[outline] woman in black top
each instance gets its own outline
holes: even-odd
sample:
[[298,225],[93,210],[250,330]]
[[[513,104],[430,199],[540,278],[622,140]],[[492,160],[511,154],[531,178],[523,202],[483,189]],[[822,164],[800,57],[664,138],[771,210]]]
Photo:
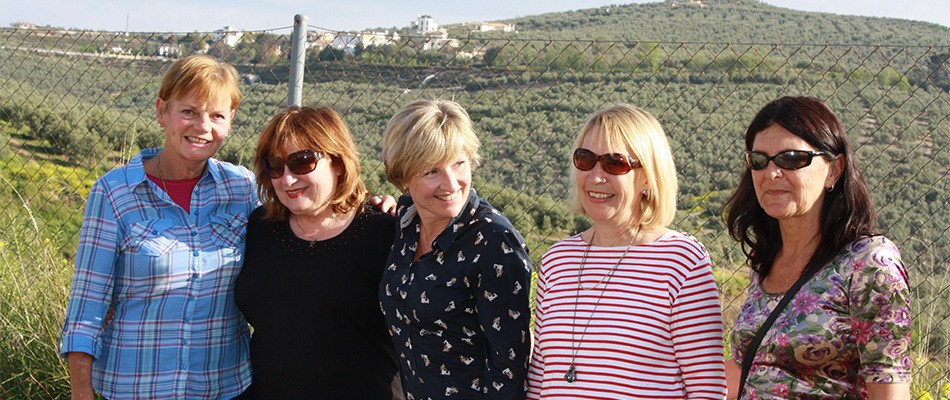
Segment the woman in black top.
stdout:
[[291,107],[274,117],[260,137],[255,159],[259,192],[264,205],[252,214],[248,225],[246,261],[236,283],[236,302],[254,330],[250,345],[253,378],[247,397],[266,399],[389,399],[401,397],[395,355],[376,299],[383,267],[391,245],[395,226],[391,216],[363,209],[368,194],[361,180],[357,153],[349,132],[339,115],[330,108]]

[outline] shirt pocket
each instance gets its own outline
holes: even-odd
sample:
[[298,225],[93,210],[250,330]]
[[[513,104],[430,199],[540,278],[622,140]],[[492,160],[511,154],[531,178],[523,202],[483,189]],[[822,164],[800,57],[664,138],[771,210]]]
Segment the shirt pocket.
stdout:
[[129,226],[128,233],[119,247],[122,253],[152,257],[159,257],[168,253],[175,245],[177,241],[165,233],[174,225],[174,221],[166,219],[157,219],[155,220],[145,220],[134,223]]
[[235,257],[239,259],[244,250],[245,244],[245,236],[248,219],[246,215],[240,214],[224,213],[226,214],[215,214],[210,216],[212,237],[213,244],[221,253],[222,257]]
[[164,292],[174,286],[171,281],[174,272],[172,267],[175,260],[176,248],[179,244],[174,231],[175,221],[168,219],[156,219],[154,220],[143,220],[130,225],[126,237],[120,245],[120,254],[123,260],[121,264],[123,270],[120,274],[122,278],[121,290],[129,295],[139,295]]
[[245,233],[248,220],[247,217],[241,214],[220,214],[210,215],[211,227],[213,238],[216,244],[222,247],[239,247],[243,246]]

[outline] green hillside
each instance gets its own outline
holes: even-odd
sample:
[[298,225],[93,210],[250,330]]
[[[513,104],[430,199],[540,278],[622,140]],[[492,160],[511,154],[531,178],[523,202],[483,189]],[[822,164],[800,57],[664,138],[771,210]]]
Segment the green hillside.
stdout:
[[950,40],[950,27],[929,23],[889,18],[865,17],[799,11],[774,6],[754,0],[711,0],[698,3],[670,0],[656,3],[617,5],[558,13],[551,13],[501,21],[514,24],[521,37],[571,39],[603,39],[629,41],[741,43],[828,44],[869,45],[947,45]]
[[[755,112],[768,101],[785,94],[810,94],[826,100],[848,129],[880,214],[880,229],[901,247],[914,291],[915,393],[929,392],[937,399],[944,383],[950,392],[950,241],[948,237],[950,192],[950,29],[938,25],[890,19],[840,16],[793,11],[749,0],[736,0],[698,5],[665,3],[614,6],[513,19],[519,33],[470,34],[460,26],[449,26],[458,46],[434,45],[427,38],[406,33],[399,41],[345,51],[316,46],[307,52],[303,103],[334,106],[343,115],[358,143],[366,182],[373,192],[397,193],[385,180],[379,156],[379,141],[386,122],[401,106],[417,98],[453,98],[469,110],[482,143],[483,164],[476,172],[474,187],[507,215],[527,239],[535,262],[552,242],[590,225],[568,210],[573,139],[586,117],[605,105],[623,102],[643,107],[658,117],[669,135],[679,174],[678,214],[673,227],[695,235],[711,252],[728,322],[748,281],[741,250],[726,234],[720,211],[741,173],[742,134]],[[203,51],[234,63],[242,73],[260,78],[242,83],[243,100],[219,158],[249,166],[258,133],[287,100],[289,37],[252,31],[234,48],[210,42],[210,33],[124,35],[94,32],[0,30],[0,227],[0,339],[0,398],[66,398],[64,368],[52,355],[85,197],[94,178],[131,157],[138,149],[162,143],[154,106],[161,73],[173,60],[153,56],[157,47],[176,39],[183,55]],[[38,324],[36,308],[52,304],[44,311]]]

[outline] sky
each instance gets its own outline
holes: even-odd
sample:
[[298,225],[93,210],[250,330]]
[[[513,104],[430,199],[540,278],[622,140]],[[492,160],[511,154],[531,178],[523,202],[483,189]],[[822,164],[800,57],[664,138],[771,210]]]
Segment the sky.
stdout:
[[[405,27],[420,14],[430,15],[440,24],[496,20],[554,12],[590,8],[630,2],[622,0],[603,1],[599,0],[347,0],[166,0],[162,1],[136,0],[0,0],[0,26],[9,27],[12,22],[23,21],[38,25],[93,30],[147,32],[209,32],[229,26],[248,31],[276,30],[280,33],[289,32],[296,14],[306,15],[310,29],[337,31],[360,30],[379,27]],[[852,15],[890,17],[931,22],[950,27],[950,0],[921,0],[905,1],[883,0],[764,0],[768,4],[800,10]]]

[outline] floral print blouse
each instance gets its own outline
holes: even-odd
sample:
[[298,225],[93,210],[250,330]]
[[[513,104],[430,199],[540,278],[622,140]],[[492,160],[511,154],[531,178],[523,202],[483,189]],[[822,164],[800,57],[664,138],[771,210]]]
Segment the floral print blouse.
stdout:
[[397,208],[399,227],[381,282],[380,303],[395,346],[403,387],[407,400],[442,399],[495,399],[516,400],[525,398],[527,366],[530,351],[529,322],[531,315],[529,300],[531,266],[524,240],[508,220],[472,190],[465,207],[433,241],[432,250],[414,263],[413,259],[419,240],[420,220],[410,197],[403,195]]
[[[764,337],[753,362],[741,399],[838,398],[836,399],[867,398],[867,383],[909,382],[911,370],[909,347],[911,343],[910,297],[906,270],[896,246],[882,235],[857,240],[844,248],[835,259],[801,288]],[[732,331],[733,356],[740,365],[748,344],[784,293],[766,293],[754,272],[747,299]]]

